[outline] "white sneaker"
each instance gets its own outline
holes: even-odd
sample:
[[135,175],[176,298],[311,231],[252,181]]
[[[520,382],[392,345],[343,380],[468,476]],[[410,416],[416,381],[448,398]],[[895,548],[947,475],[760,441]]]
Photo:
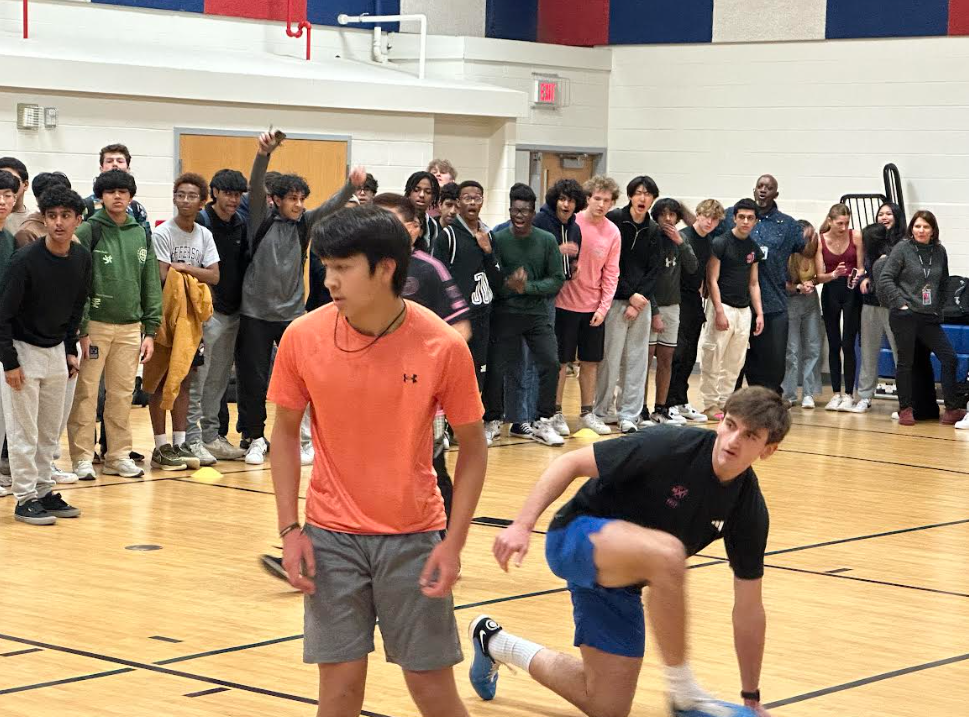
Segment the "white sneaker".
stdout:
[[557,446],[564,445],[564,438],[556,432],[553,426],[551,418],[542,418],[532,423],[533,430],[531,439],[549,446]]
[[806,394],[803,398],[801,405],[801,409],[815,409],[815,402],[812,396]]
[[68,484],[78,482],[78,476],[71,472],[60,470],[55,463],[51,462],[51,478],[58,484]]
[[216,457],[210,452],[206,448],[201,439],[197,439],[188,444],[189,449],[194,456],[199,459],[200,466],[210,466],[217,463]]
[[[639,429],[636,422],[627,419],[623,419],[619,424],[619,429],[621,433],[626,434],[636,433]],[[649,421],[650,425],[653,424]]]
[[853,408],[854,404],[853,400],[851,395],[844,395],[839,405],[837,410],[843,412],[851,412]]
[[79,461],[73,464],[73,473],[82,481],[88,481],[95,480],[97,476],[91,461]]
[[246,451],[230,443],[226,437],[218,436],[215,440],[208,443],[203,443],[203,445],[210,455],[217,460],[237,461],[245,458]]
[[967,415],[955,424],[955,428],[960,429],[969,429],[969,412]]
[[636,424],[637,428],[640,430],[652,427],[658,425],[648,418],[642,417]]
[[106,462],[102,467],[102,474],[118,476],[128,478],[136,478],[144,476],[144,471],[137,466],[131,459],[123,459],[122,460],[111,462]]
[[899,413],[900,412],[896,411],[891,414],[891,418],[894,422],[899,420]]
[[670,409],[671,415],[675,409],[677,414],[689,422],[706,423],[708,419],[706,415],[696,409],[689,404],[683,404]]
[[490,421],[486,421],[484,425],[484,430],[487,444],[490,446],[493,442],[500,439],[502,422],[498,420],[494,420]]
[[872,400],[867,398],[862,398],[851,408],[851,412],[856,413],[863,413],[867,412],[871,410]]
[[12,495],[12,481],[0,481],[0,497],[4,497],[8,495]]
[[842,394],[834,394],[830,401],[825,405],[825,410],[830,411],[838,411],[842,401]]
[[246,454],[245,459],[245,463],[249,465],[263,465],[265,456],[269,449],[267,441],[262,437],[252,441]]
[[612,433],[611,428],[592,412],[590,412],[580,417],[580,421],[584,427],[589,429],[600,435],[608,435]]
[[301,466],[312,466],[315,458],[315,450],[312,444],[301,446],[300,456],[301,460]]
[[559,435],[566,437],[570,436],[571,432],[567,422],[564,416],[561,412],[557,412],[551,420],[553,427]]

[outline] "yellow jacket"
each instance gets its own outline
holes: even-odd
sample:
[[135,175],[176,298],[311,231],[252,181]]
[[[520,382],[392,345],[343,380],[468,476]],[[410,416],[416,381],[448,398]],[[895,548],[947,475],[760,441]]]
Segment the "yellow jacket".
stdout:
[[169,270],[162,295],[163,314],[162,321],[154,341],[154,352],[150,361],[145,365],[143,373],[143,389],[153,394],[164,380],[163,398],[161,407],[165,410],[171,410],[183,381],[190,373],[195,356],[202,339],[202,324],[212,316],[213,306],[209,287],[188,274]]

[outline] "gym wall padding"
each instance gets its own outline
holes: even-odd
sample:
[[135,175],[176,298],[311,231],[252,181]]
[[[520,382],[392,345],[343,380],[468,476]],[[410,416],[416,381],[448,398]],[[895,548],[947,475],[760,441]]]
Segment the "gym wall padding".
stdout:
[[537,38],[539,42],[577,46],[588,46],[605,45],[609,43],[608,37],[610,5],[609,0],[538,0]]
[[538,5],[538,0],[488,0],[486,8],[486,36],[490,38],[529,41],[536,41],[537,37]]
[[826,39],[944,36],[948,34],[949,18],[949,0],[827,0]]
[[969,35],[969,0],[949,0],[949,35],[957,36]]
[[612,0],[609,15],[609,44],[657,44],[680,43],[711,43],[713,34],[714,0]]

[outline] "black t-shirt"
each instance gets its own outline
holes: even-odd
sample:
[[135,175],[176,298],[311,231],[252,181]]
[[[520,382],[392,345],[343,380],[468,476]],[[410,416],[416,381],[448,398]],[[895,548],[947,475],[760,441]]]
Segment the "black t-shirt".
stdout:
[[711,255],[711,244],[713,236],[709,235],[701,237],[692,225],[679,231],[682,238],[690,244],[698,261],[698,268],[694,273],[680,272],[681,299],[688,294],[699,294],[702,284],[705,280],[707,263]]
[[0,360],[7,371],[20,366],[12,340],[18,340],[38,347],[51,348],[64,343],[66,354],[76,355],[78,330],[86,300],[91,290],[92,262],[90,253],[78,243],[71,242],[67,256],[57,256],[47,249],[45,236],[15,252],[7,270],[0,297]]
[[403,298],[409,299],[431,310],[447,323],[452,325],[458,322],[470,319],[470,311],[458,287],[442,263],[420,250],[413,252],[408,268],[408,274],[402,294]]
[[219,256],[219,266],[220,278],[219,283],[211,287],[214,310],[222,314],[231,315],[237,314],[241,306],[243,281],[249,261],[246,223],[237,211],[227,223],[219,217],[211,203],[198,215],[197,222],[211,230]]
[[751,468],[727,484],[721,483],[713,472],[712,454],[716,433],[699,428],[659,426],[646,431],[594,444],[594,451],[599,477],[587,481],[570,501],[557,512],[550,525],[550,530],[561,528],[582,515],[619,519],[674,535],[682,541],[688,555],[694,555],[722,536],[732,570],[740,579],[758,579],[762,577],[769,522],[768,511],[755,474]]
[[722,303],[737,308],[749,308],[751,299],[749,289],[749,282],[752,266],[763,259],[762,250],[752,238],[742,240],[736,237],[731,230],[711,240],[711,253],[721,261],[718,283]]

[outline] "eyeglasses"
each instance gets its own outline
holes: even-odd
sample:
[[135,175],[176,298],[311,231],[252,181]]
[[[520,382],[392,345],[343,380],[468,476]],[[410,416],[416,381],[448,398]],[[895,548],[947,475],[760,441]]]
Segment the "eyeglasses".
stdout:
[[533,213],[535,210],[525,207],[527,208],[510,208],[510,214],[513,216],[526,216]]
[[460,201],[471,204],[483,204],[483,195],[460,195]]
[[200,193],[190,193],[190,194],[179,192],[174,195],[176,200],[181,201],[194,201],[200,198]]

